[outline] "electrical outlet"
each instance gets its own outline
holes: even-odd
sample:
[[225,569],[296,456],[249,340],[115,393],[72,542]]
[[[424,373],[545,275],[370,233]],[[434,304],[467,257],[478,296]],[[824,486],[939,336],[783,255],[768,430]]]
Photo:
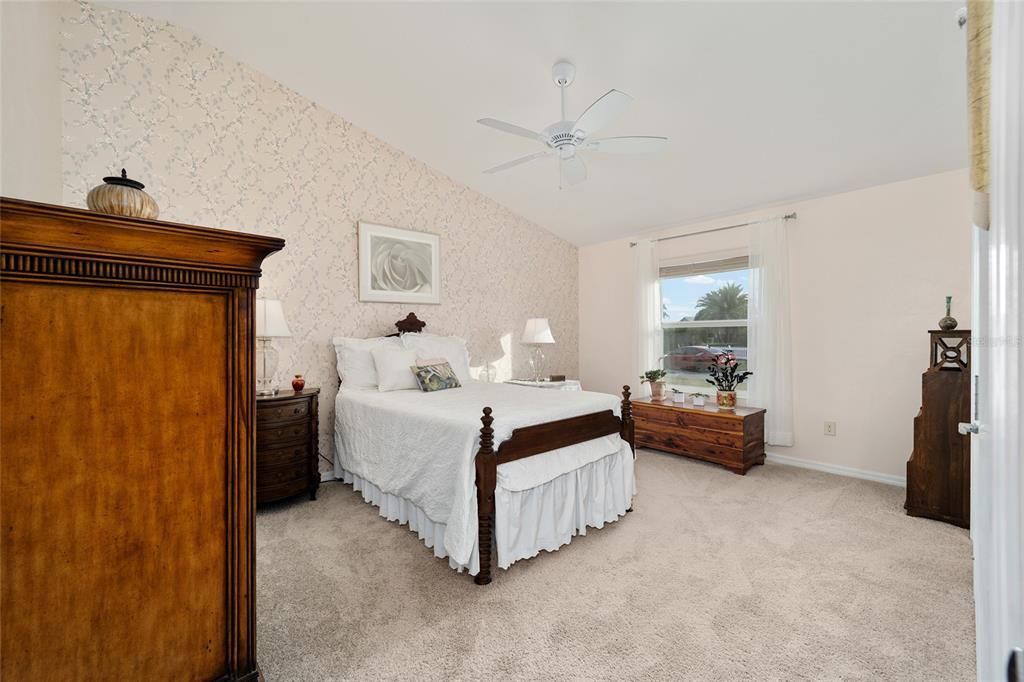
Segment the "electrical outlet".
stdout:
[[837,422],[827,421],[824,424],[824,435],[833,437],[837,435]]

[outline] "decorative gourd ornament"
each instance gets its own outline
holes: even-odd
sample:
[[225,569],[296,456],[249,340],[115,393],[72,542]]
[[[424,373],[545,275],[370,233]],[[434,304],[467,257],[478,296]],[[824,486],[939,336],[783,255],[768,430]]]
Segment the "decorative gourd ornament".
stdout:
[[158,205],[150,195],[143,191],[144,184],[127,177],[126,170],[122,169],[121,176],[109,176],[103,178],[104,184],[97,186],[90,190],[87,197],[87,206],[93,211],[122,216],[139,218],[156,219],[159,214]]

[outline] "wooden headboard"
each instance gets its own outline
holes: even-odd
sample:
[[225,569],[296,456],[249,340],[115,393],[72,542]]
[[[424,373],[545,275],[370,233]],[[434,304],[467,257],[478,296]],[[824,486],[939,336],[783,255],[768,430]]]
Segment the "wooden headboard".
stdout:
[[426,325],[426,323],[418,319],[415,313],[410,312],[404,319],[396,322],[395,325],[398,331],[386,336],[395,337],[405,333],[420,333]]
[[[420,333],[426,325],[426,323],[418,319],[414,313],[410,312],[404,319],[394,322],[397,332],[386,335],[386,337],[398,337],[404,333]],[[342,383],[342,377],[338,374],[339,383]]]

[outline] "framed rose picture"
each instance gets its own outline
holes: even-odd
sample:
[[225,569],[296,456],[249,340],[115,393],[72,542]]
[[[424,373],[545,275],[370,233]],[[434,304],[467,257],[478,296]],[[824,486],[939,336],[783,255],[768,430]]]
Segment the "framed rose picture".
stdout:
[[433,234],[363,222],[358,223],[359,255],[359,300],[365,302],[421,303],[440,304],[440,270],[439,237]]

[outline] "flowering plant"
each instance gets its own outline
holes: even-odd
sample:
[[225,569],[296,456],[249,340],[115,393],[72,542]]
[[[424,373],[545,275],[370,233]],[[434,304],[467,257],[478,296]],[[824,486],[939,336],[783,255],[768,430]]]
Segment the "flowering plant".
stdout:
[[715,354],[712,364],[709,367],[710,378],[705,380],[713,385],[720,391],[735,391],[737,386],[754,373],[749,371],[738,372],[738,362],[735,355],[732,351]]

